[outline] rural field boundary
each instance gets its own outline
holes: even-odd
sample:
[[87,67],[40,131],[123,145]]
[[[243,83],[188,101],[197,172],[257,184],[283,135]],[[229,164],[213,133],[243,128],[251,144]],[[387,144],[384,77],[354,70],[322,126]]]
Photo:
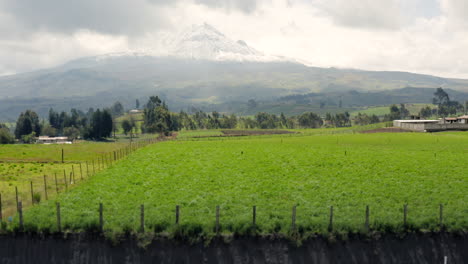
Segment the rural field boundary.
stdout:
[[[66,192],[80,183],[85,181],[99,172],[110,167],[115,163],[129,155],[135,151],[150,144],[163,140],[160,138],[152,138],[150,139],[145,139],[130,143],[126,146],[100,155],[88,161],[81,162],[77,161],[66,161],[64,149],[61,149],[61,160],[54,163],[71,164],[71,169],[67,170],[63,168],[63,174],[43,175],[41,182],[29,181],[28,188],[21,189],[16,186],[11,186],[14,190],[14,197],[8,197],[0,191],[0,222],[10,219],[15,212],[19,214],[21,209],[40,203],[41,200],[47,200],[63,192]],[[4,161],[7,163],[19,163],[15,161]]]
[[[23,203],[20,199],[17,203],[17,213],[14,222],[4,223],[14,228],[11,229],[17,232],[21,232],[42,231],[36,227],[35,228],[33,219],[25,219],[23,211],[24,207]],[[95,221],[95,225],[89,226],[89,230],[82,230],[82,231],[94,233],[104,233],[112,229],[106,229],[106,217],[111,212],[105,212],[105,203],[98,203],[96,207]],[[411,214],[407,211],[410,207],[405,203],[402,207],[401,221],[393,231],[397,231],[401,233],[420,231],[420,227],[411,223]],[[134,230],[126,230],[136,233],[154,232],[155,226],[157,230],[159,225],[147,225],[145,217],[145,205],[141,204],[139,208],[139,217],[135,218],[137,228]],[[370,234],[375,231],[378,232],[382,230],[378,227],[375,230],[371,221],[371,209],[369,205],[362,208],[362,224],[358,233],[365,234]],[[215,208],[215,213],[211,216],[206,216],[212,218],[212,230],[198,230],[200,233],[205,232],[214,234],[218,237],[223,231],[223,224],[219,218],[222,213],[222,209],[218,204]],[[62,222],[63,216],[61,209],[61,203],[55,202],[55,217],[51,218],[50,223],[55,222],[54,228],[46,230],[48,232],[59,233],[72,231],[74,230],[66,230]],[[297,222],[298,216],[298,206],[291,206],[289,235],[293,237],[300,236],[304,231],[304,226],[300,226]],[[433,220],[437,218],[436,228],[431,230],[437,232],[447,231],[445,223],[444,205],[440,204],[438,208],[434,208]],[[258,227],[257,206],[252,206],[251,215],[251,220],[249,226],[243,235],[253,235],[260,234],[262,230]],[[183,232],[182,215],[182,206],[176,205],[173,212],[173,219],[172,226],[176,232]],[[341,232],[340,228],[335,228],[335,224],[336,218],[335,213],[337,208],[330,205],[327,217],[327,233]],[[413,211],[413,215],[417,214],[417,211]],[[3,229],[7,229],[4,224]],[[301,225],[305,224],[302,221]]]

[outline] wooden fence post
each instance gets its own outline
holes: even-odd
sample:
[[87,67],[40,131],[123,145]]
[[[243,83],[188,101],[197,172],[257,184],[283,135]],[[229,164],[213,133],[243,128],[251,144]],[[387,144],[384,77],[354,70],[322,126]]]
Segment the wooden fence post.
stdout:
[[24,226],[23,219],[22,203],[23,202],[19,201],[18,204],[19,221],[19,227],[22,232]]
[[116,155],[116,151],[113,151],[114,159],[115,162],[117,159]]
[[61,226],[61,219],[60,204],[61,203],[57,202],[56,205],[57,227],[59,234],[62,231]]
[[33,187],[33,183],[31,180],[30,183],[31,197],[32,205],[34,205],[34,198]]
[[443,227],[443,204],[440,204],[439,207],[439,223],[441,230]]
[[330,233],[331,232],[333,231],[333,206],[330,206],[330,212],[329,221],[329,225],[328,229]]
[[86,177],[89,178],[89,168],[87,160],[86,163]]
[[59,190],[57,177],[57,173],[55,173],[55,177],[56,191],[57,195],[59,192]]
[[256,227],[256,206],[253,206],[252,211],[252,225],[255,230]]
[[99,205],[99,222],[100,232],[103,232],[103,228],[104,224],[103,219],[103,205],[101,202]]
[[296,230],[296,206],[295,204],[292,208],[292,220],[291,229],[294,233]]
[[61,154],[62,163],[64,163],[64,150],[62,147],[61,153],[62,155]]
[[404,211],[404,217],[403,222],[405,229],[407,226],[407,204],[404,204],[404,209],[403,207]]
[[179,222],[179,213],[180,209],[179,205],[176,205],[176,221],[175,222],[178,226]]
[[44,187],[45,195],[45,199],[48,200],[47,185],[46,175],[44,175]]
[[140,230],[143,234],[145,231],[145,225],[144,210],[144,206],[145,205],[141,204],[140,213]]
[[1,223],[3,219],[2,210],[2,195],[0,192],[0,223]]
[[68,186],[66,177],[66,173],[64,169],[64,182],[66,191],[68,191]]
[[220,230],[219,225],[220,209],[219,205],[217,205],[216,208],[216,225],[215,229],[217,236],[219,233],[219,228]]
[[19,202],[18,193],[18,189],[16,185],[15,187],[15,191],[16,199],[17,211],[19,211]]
[[366,209],[366,213],[365,224],[365,228],[366,232],[369,232],[369,216],[370,214],[369,207],[367,204]]
[[82,166],[81,161],[79,165],[81,166],[79,166],[80,170],[80,177],[82,182],[83,179]]
[[93,158],[92,163],[93,175],[95,175],[95,167],[94,160]]
[[72,170],[71,174],[73,181],[74,184],[76,182],[75,177],[74,165],[72,165]]

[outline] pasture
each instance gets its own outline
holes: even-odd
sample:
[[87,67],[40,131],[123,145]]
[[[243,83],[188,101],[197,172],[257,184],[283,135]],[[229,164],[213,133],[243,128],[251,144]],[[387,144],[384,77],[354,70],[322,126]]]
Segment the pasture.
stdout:
[[[215,228],[216,206],[219,206],[220,233],[248,234],[254,231],[263,234],[297,232],[304,235],[330,232],[330,206],[333,206],[332,232],[355,233],[364,231],[365,209],[368,205],[370,230],[386,232],[401,232],[407,230],[438,230],[442,227],[450,231],[466,231],[468,227],[468,175],[465,162],[468,158],[468,133],[453,132],[433,134],[414,133],[382,134],[296,134],[225,138],[221,137],[192,139],[188,137],[147,146],[137,151],[108,169],[100,172],[86,182],[52,200],[46,201],[25,211],[24,216],[24,229],[29,230],[57,231],[56,202],[61,204],[61,228],[70,231],[93,231],[99,228],[99,203],[103,204],[104,231],[113,233],[138,232],[141,224],[140,206],[144,204],[144,224],[146,232],[159,232],[192,237],[213,235]],[[296,223],[292,231],[292,207],[296,205]],[[256,206],[256,225],[252,228],[253,206]],[[407,204],[407,222],[404,226],[404,208]],[[180,210],[177,225],[175,213],[177,204]],[[10,228],[18,228],[17,216]],[[443,204],[442,224],[439,205]]]
[[[33,203],[33,199],[37,203],[54,197],[58,194],[73,188],[97,172],[107,167],[120,158],[129,153],[130,144],[128,139],[123,138],[116,142],[88,142],[84,141],[69,145],[53,145],[31,144],[0,145],[0,181],[1,209],[3,216],[11,216],[16,210],[16,199],[23,202],[23,207],[28,207]],[[138,142],[152,140],[154,136],[147,135],[137,138]],[[133,147],[139,146],[137,142]],[[62,160],[62,149],[63,151],[63,163]]]

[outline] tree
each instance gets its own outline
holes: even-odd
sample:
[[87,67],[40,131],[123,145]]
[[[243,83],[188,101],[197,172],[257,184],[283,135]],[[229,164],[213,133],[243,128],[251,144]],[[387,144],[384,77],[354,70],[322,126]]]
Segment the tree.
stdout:
[[60,118],[59,119],[59,114],[56,112],[51,108],[49,110],[49,123],[51,127],[57,129],[55,130],[61,129]]
[[400,114],[400,119],[404,119],[408,117],[410,114],[409,110],[406,109],[405,104],[400,104],[400,110],[399,108]]
[[52,137],[55,137],[57,134],[57,129],[53,127],[49,124],[47,124],[43,126],[41,133],[41,135]]
[[136,109],[138,109],[140,108],[140,102],[137,98],[136,101],[136,105],[135,103]]
[[34,111],[30,110],[26,110],[26,112],[20,114],[16,124],[15,135],[16,139],[21,139],[21,137],[25,135],[29,135],[33,133],[36,135],[40,135],[41,129],[38,116]]
[[439,106],[439,108],[443,105],[445,105],[449,103],[450,99],[449,100],[449,96],[440,86],[438,89],[437,87],[435,94],[434,92],[433,104]]
[[419,116],[422,118],[427,118],[431,116],[432,115],[432,111],[430,107],[428,106],[427,106],[423,108],[422,107],[419,113]]
[[67,137],[71,140],[75,140],[75,139],[79,138],[80,134],[80,130],[75,127],[65,127],[63,131],[63,135]]
[[132,120],[124,119],[126,120],[123,120],[121,125],[125,135],[126,135],[133,130],[135,126],[135,122]]
[[5,125],[0,123],[0,144],[10,144],[14,143],[14,138],[10,132],[10,131]]
[[118,101],[111,106],[110,111],[112,115],[116,117],[121,116],[124,114],[124,108],[122,104]]
[[390,108],[390,114],[388,118],[390,120],[396,120],[400,119],[401,115],[400,110],[397,105],[391,105]]
[[323,120],[317,114],[310,112],[306,112],[299,116],[299,117],[298,121],[300,126],[306,128],[318,128],[322,126],[323,124]]
[[91,118],[91,121],[90,126],[85,136],[87,138],[98,140],[102,139],[106,137],[110,137],[112,132],[113,124],[112,117],[108,110],[106,109],[102,111],[99,110],[101,109],[97,109],[93,114]]
[[277,120],[278,120],[277,116],[273,114],[269,114],[264,112],[260,112],[255,115],[255,118],[257,122],[259,128],[264,129],[272,129],[277,127],[276,124]]
[[172,122],[171,115],[166,104],[157,96],[151,96],[144,110],[143,119],[142,130],[146,133],[163,133],[168,136],[172,126]]

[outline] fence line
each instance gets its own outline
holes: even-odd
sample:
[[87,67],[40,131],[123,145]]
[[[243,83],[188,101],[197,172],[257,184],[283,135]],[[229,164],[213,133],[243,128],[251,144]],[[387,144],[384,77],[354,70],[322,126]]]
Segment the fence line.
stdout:
[[[63,179],[60,179],[55,172],[51,181],[55,183],[55,186],[51,185],[49,180],[50,175],[43,175],[43,179],[38,178],[34,181],[30,181],[27,187],[23,184],[19,186],[15,186],[14,196],[14,202],[11,200],[13,197],[8,197],[0,191],[0,221],[5,220],[5,217],[14,215],[15,210],[18,214],[20,208],[19,206],[21,202],[21,209],[23,209],[40,203],[42,197],[46,200],[48,200],[52,194],[55,188],[55,195],[58,195],[63,190],[66,192],[74,186],[81,182],[83,182],[103,170],[113,165],[119,160],[123,159],[137,150],[150,144],[153,144],[159,141],[158,137],[131,143],[116,150],[104,154],[97,158],[98,167],[95,169],[95,159],[91,159],[92,168],[91,172],[87,161],[79,162],[71,165],[70,171],[63,169]],[[61,152],[62,164],[65,164],[64,158],[65,154],[62,148]],[[80,175],[75,175],[76,171],[74,165],[78,165]],[[83,177],[83,166],[86,166],[86,177]],[[17,208],[13,209],[13,204]],[[121,152],[121,155],[116,154]],[[31,197],[27,198],[28,194]],[[67,173],[69,177],[67,179]]]
[[[95,218],[98,218],[99,229],[100,233],[105,231],[105,222],[104,205],[102,202],[98,204],[98,213]],[[363,220],[364,233],[370,233],[372,229],[369,222],[370,210],[369,205],[366,205],[362,220]],[[221,212],[221,207],[217,204],[215,207],[215,222],[214,231],[218,236],[221,231],[221,222],[220,218]],[[293,205],[291,213],[291,233],[295,235],[298,231],[297,222],[297,206]],[[17,210],[19,230],[23,230],[25,221],[23,210],[23,202],[19,200]],[[145,231],[145,208],[144,204],[140,204],[140,210],[139,227],[137,231],[144,233]],[[56,224],[58,232],[62,232],[62,225],[61,204],[56,201]],[[258,224],[257,217],[257,206],[252,206],[252,216],[251,229],[256,233]],[[328,232],[332,232],[336,231],[333,224],[334,218],[334,206],[329,206],[329,215]],[[406,231],[408,228],[408,209],[407,211],[408,205],[404,203],[403,208],[403,217],[401,223]],[[435,212],[434,216],[437,217],[437,211],[439,214],[440,231],[445,227],[442,221],[443,217],[442,205],[440,203],[439,208],[435,207]],[[176,204],[175,211],[175,225],[180,225],[181,219],[181,206]],[[0,194],[0,208],[2,208],[2,198]],[[2,219],[2,215],[0,212],[0,222]]]

